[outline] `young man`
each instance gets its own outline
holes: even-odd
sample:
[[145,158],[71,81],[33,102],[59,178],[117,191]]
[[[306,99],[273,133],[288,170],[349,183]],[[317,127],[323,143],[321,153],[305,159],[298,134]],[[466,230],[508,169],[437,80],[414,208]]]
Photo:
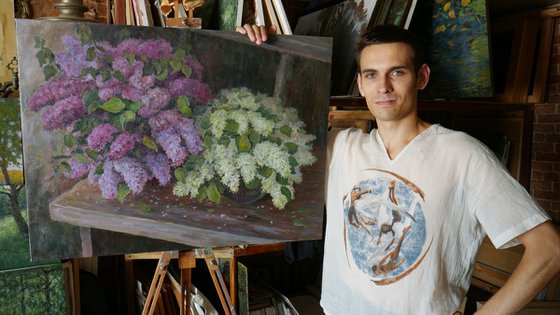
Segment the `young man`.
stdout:
[[[476,314],[515,314],[537,294],[548,281],[560,271],[560,235],[547,216],[518,182],[513,179],[489,149],[470,136],[422,121],[417,115],[417,91],[426,88],[431,71],[425,63],[422,45],[411,32],[394,26],[377,26],[364,33],[357,44],[359,72],[357,81],[360,92],[377,121],[377,127],[369,135],[353,128],[340,132],[334,141],[328,170],[327,203],[327,219],[321,304],[327,314],[453,314],[459,307],[468,289],[477,251],[486,234],[498,249],[521,243],[525,246],[525,252],[518,267],[506,283]],[[264,41],[262,27],[247,26],[237,30],[258,43]]]

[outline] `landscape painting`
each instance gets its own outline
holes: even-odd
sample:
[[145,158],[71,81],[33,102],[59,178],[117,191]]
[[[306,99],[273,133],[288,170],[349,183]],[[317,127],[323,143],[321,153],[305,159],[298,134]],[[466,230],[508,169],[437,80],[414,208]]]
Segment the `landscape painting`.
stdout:
[[426,99],[478,98],[492,97],[492,87],[489,44],[487,6],[486,0],[473,0],[471,1],[456,1],[423,3],[418,5],[411,27],[424,40],[427,49],[428,63],[431,69],[430,81],[426,89],[419,96]]
[[366,29],[372,19],[377,2],[377,0],[347,0],[307,14],[300,17],[294,30],[294,34],[303,35],[326,36],[333,38],[332,69],[332,86],[331,95],[348,95],[356,78],[357,65],[355,59],[355,44],[361,31]]
[[34,258],[93,256],[187,248],[203,248],[247,244],[259,244],[322,238],[324,177],[329,90],[328,81],[316,83],[315,78],[330,78],[332,40],[303,36],[280,36],[258,47],[241,34],[219,31],[121,26],[88,23],[18,20],[18,53],[21,69],[21,84],[23,147],[30,227],[31,252]]

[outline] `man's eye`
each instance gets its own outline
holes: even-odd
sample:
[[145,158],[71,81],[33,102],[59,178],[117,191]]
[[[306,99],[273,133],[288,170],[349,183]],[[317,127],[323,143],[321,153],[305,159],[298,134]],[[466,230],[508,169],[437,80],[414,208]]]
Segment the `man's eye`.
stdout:
[[375,74],[373,73],[366,73],[365,76],[368,80],[369,79],[375,78]]
[[400,76],[404,74],[404,71],[400,70],[396,70],[392,72],[392,75],[395,76]]

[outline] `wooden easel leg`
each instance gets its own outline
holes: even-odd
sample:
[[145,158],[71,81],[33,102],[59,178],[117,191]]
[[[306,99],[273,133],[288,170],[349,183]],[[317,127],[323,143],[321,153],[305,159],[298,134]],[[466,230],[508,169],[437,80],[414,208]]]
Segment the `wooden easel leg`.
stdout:
[[213,253],[211,249],[207,249],[202,251],[202,255],[205,260],[215,286],[223,308],[226,315],[236,315],[236,311],[232,304],[228,291],[218,266],[217,260]]
[[180,311],[180,315],[186,315],[190,314],[191,296],[191,278],[192,270],[196,265],[196,256],[194,251],[183,251],[179,253],[179,267],[181,271],[181,288]]
[[161,288],[165,279],[165,277],[170,260],[171,260],[172,252],[162,252],[161,257],[159,260],[158,265],[147,296],[142,315],[152,315],[157,305],[157,301],[159,297]]

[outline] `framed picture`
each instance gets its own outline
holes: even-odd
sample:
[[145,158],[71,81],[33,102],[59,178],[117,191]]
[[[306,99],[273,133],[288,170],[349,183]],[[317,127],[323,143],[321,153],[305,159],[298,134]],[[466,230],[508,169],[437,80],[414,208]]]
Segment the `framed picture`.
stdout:
[[21,78],[23,145],[30,225],[31,251],[34,258],[92,256],[183,248],[275,243],[284,241],[320,239],[322,235],[323,195],[329,89],[327,82],[317,85],[314,78],[330,78],[331,39],[302,36],[280,36],[258,48],[243,35],[231,32],[121,26],[85,23],[18,20],[20,65],[26,71]]

